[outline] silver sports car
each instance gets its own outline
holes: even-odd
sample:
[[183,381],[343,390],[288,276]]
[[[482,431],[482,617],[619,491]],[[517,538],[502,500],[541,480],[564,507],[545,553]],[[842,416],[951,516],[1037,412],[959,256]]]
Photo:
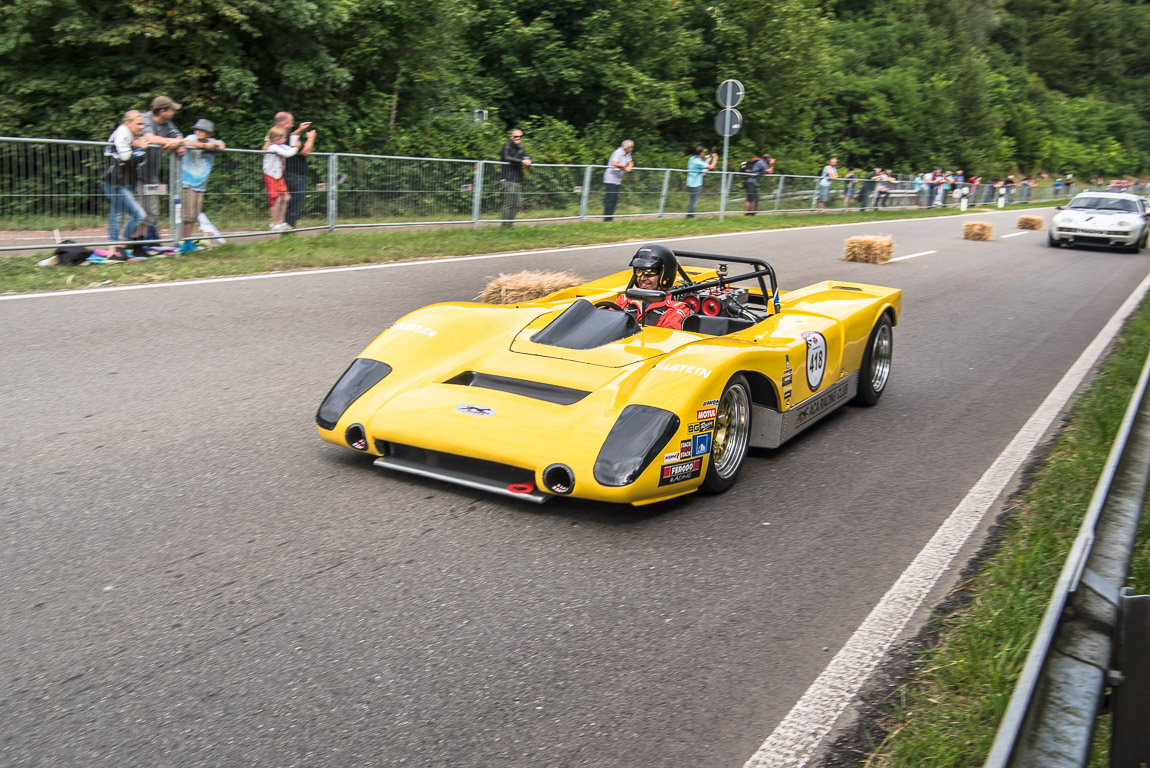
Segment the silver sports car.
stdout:
[[1059,247],[1066,244],[1115,247],[1135,254],[1146,246],[1150,231],[1146,206],[1141,198],[1131,193],[1086,191],[1075,196],[1065,208],[1059,207],[1051,222],[1048,237],[1048,246]]

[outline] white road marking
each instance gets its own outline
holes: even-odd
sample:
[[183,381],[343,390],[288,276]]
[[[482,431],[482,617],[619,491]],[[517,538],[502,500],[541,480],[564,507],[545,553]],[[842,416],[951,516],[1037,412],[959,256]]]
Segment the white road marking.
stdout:
[[[250,275],[151,283],[122,286],[101,287],[45,292],[0,295],[0,301],[88,295],[110,292],[159,289],[177,287],[206,285],[218,283],[298,277],[367,270],[400,268],[455,263],[469,261],[510,258],[525,255],[555,253],[569,253],[613,247],[636,243],[652,242],[651,237],[646,239],[560,248],[505,252],[481,255],[425,259],[352,266],[302,270]],[[659,238],[657,242],[675,242],[788,232],[796,228],[765,229],[670,238]],[[872,227],[880,223],[883,227],[909,222],[920,222],[932,219],[914,218],[892,220],[880,222],[849,222],[809,226],[802,229],[818,229],[867,226]],[[975,213],[959,214],[956,218],[977,215],[993,215],[993,211]]]
[[1002,235],[1000,239],[1005,239],[1018,236],[1030,234],[1030,231],[1022,231],[1006,235]]
[[890,259],[887,263],[913,258],[920,256],[933,254],[938,252],[935,250],[930,250],[903,256],[897,257]]
[[1150,287],[1149,274],[1115,313],[1013,439],[947,519],[887,593],[743,768],[803,768],[811,760],[820,744],[900,634],[990,508],[1039,443],[1120,330],[1127,317],[1138,307]]

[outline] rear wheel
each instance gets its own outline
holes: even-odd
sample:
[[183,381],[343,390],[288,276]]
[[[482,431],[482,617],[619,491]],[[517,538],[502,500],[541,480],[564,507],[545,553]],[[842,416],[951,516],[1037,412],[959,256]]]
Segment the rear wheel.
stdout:
[[701,487],[705,492],[720,493],[734,485],[747,452],[752,416],[752,404],[748,382],[741,374],[737,374],[728,381],[718,405],[707,471]]
[[891,369],[893,350],[893,335],[890,315],[884,314],[873,328],[867,343],[859,373],[858,390],[851,404],[866,406],[872,406],[878,402],[888,382]]

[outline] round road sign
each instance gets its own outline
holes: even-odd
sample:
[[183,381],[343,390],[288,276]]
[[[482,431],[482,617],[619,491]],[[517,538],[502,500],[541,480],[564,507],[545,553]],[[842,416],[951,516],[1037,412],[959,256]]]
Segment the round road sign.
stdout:
[[717,102],[721,107],[728,108],[736,107],[743,99],[745,92],[743,84],[738,79],[727,79],[719,85],[716,96]]
[[720,111],[716,117],[714,124],[716,132],[721,136],[728,137],[732,136],[740,130],[744,118],[738,110],[732,108],[728,108]]

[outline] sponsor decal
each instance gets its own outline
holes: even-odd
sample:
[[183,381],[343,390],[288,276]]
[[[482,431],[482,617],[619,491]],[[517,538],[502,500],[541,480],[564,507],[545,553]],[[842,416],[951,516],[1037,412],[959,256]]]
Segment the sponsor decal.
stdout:
[[430,338],[434,337],[437,333],[437,330],[416,324],[404,322],[399,322],[391,326],[395,329],[420,334]]
[[357,440],[352,443],[352,447],[358,450],[367,450],[367,440],[362,438]]
[[697,410],[696,420],[700,421],[716,418],[717,412],[717,407],[709,407]]
[[693,374],[705,378],[710,375],[711,370],[705,368],[683,364],[659,363],[654,366],[652,370],[656,371],[677,372]]
[[789,387],[792,383],[792,377],[793,371],[789,368],[783,371],[783,375],[781,380],[781,384],[785,387]]
[[830,389],[820,397],[814,398],[800,406],[796,418],[796,427],[822,414],[842,401],[846,396],[848,390],[844,381],[843,385]]
[[658,486],[670,485],[682,482],[699,477],[701,473],[702,460],[698,458],[676,464],[664,465],[661,470]]
[[691,440],[683,440],[680,444],[679,458],[684,459],[690,458],[692,455],[692,444]]
[[675,451],[673,452],[669,452],[664,454],[663,461],[664,464],[675,462],[680,460],[681,456],[681,451]]
[[693,436],[693,456],[700,456],[710,453],[711,447],[711,441],[712,435],[710,432],[699,434]]
[[496,413],[495,409],[473,404],[460,404],[455,407],[456,411],[462,414],[485,417],[494,416]]
[[716,407],[720,401],[717,399],[707,400],[702,402],[701,407],[705,408],[710,407]]
[[806,359],[807,384],[812,393],[818,391],[824,378],[827,361],[827,344],[824,336],[817,332],[806,332],[802,334],[807,346]]
[[688,425],[688,434],[693,433],[710,432],[714,427],[714,419],[695,423]]
[[783,395],[786,400],[789,400],[792,396],[792,388],[789,386],[783,388]]

